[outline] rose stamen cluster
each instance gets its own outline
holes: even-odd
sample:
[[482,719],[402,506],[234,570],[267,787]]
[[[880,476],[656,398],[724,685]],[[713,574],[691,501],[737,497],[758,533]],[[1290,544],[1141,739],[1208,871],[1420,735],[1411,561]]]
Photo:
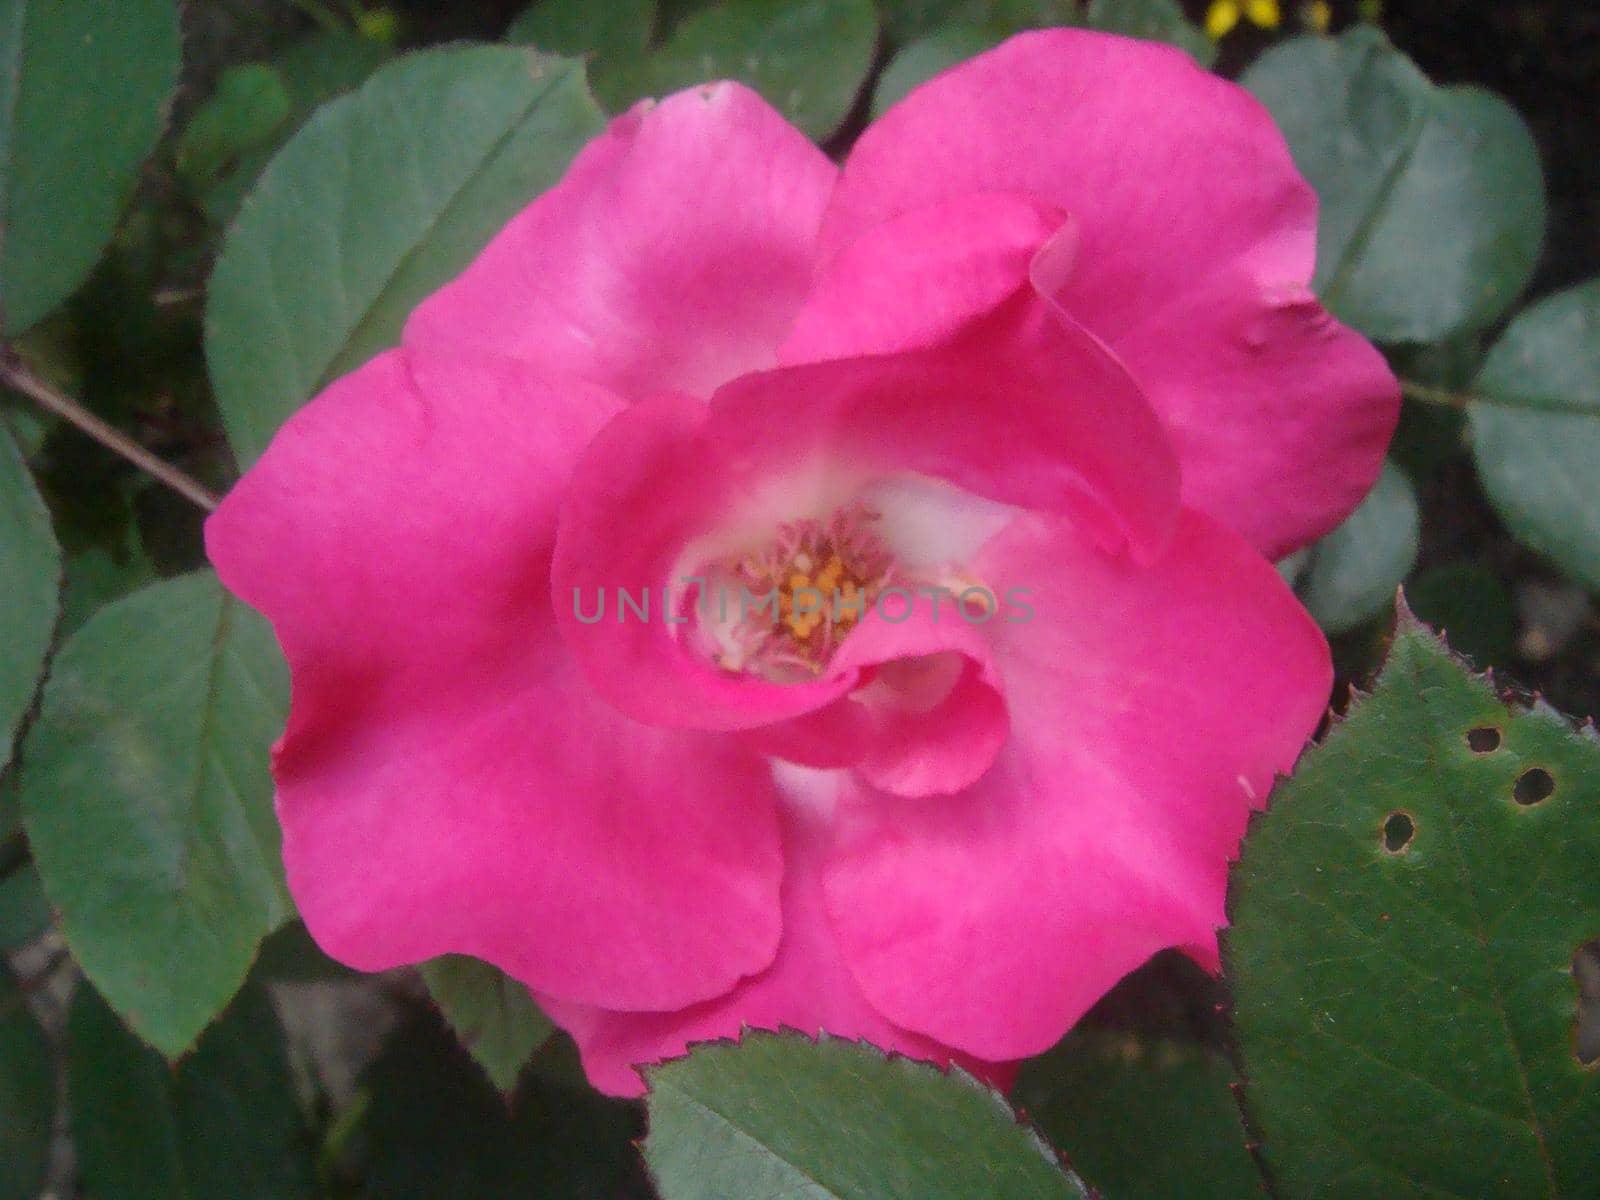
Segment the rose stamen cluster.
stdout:
[[896,577],[893,557],[872,529],[881,514],[860,501],[840,507],[826,519],[807,517],[781,524],[776,537],[760,550],[740,556],[728,565],[739,589],[740,618],[733,633],[735,652],[719,656],[720,664],[731,669],[756,671],[774,680],[820,675],[839,645]]

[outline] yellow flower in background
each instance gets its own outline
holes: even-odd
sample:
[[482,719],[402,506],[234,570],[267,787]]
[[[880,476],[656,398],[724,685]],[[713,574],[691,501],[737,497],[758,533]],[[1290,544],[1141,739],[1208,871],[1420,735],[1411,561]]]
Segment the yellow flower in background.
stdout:
[[1213,0],[1206,13],[1205,26],[1207,34],[1214,40],[1219,40],[1233,30],[1242,18],[1263,29],[1276,29],[1282,21],[1278,0]]
[[1311,0],[1303,8],[1301,15],[1302,22],[1307,28],[1319,33],[1327,33],[1332,23],[1332,6],[1325,0]]

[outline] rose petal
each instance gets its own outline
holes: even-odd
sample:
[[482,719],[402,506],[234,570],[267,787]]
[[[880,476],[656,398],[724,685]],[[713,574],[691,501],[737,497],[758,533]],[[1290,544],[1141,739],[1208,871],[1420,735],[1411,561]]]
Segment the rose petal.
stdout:
[[1011,713],[1012,739],[989,772],[973,787],[953,796],[900,799],[855,783],[846,787],[835,812],[839,843],[827,870],[827,899],[845,956],[871,1003],[896,1023],[990,1060],[1022,1057],[1048,1048],[1125,973],[1165,946],[1178,945],[1214,968],[1228,866],[1251,807],[1263,803],[1275,771],[1288,769],[1325,708],[1332,673],[1325,641],[1273,570],[1234,533],[1188,510],[1167,556],[1149,569],[1103,555],[1062,522],[1023,517],[989,547],[975,568],[998,587],[1028,587],[1033,618],[989,626]]
[[[826,824],[802,808],[792,808],[785,822],[785,844],[788,867],[783,886],[784,939],[773,965],[720,999],[676,1012],[619,1012],[536,997],[548,1015],[576,1038],[588,1078],[599,1089],[617,1096],[642,1095],[645,1083],[633,1066],[679,1057],[695,1042],[740,1038],[746,1028],[797,1030],[813,1037],[823,1033],[864,1040],[878,1047],[943,1065],[953,1058],[950,1050],[889,1023],[865,1001],[842,961],[822,902],[820,865]],[[958,1053],[953,1057],[970,1072],[1005,1086],[1015,1073],[1009,1064],[989,1064]]]
[[738,84],[717,82],[640,105],[618,119],[578,156],[562,182],[534,202],[499,234],[462,276],[427,300],[412,314],[403,339],[408,347],[495,352],[600,383],[630,400],[668,389],[706,396],[719,384],[749,370],[769,367],[813,276],[815,235],[837,171],[822,153],[753,92]]
[[974,191],[1024,193],[1072,213],[1081,243],[1074,290],[1080,312],[1104,337],[1139,319],[1150,301],[1183,292],[1218,268],[1242,264],[1281,282],[1306,282],[1314,265],[1315,195],[1294,168],[1282,137],[1264,108],[1242,89],[1205,71],[1175,48],[1082,30],[1058,29],[1024,33],[922,85],[867,129],[852,150],[825,218],[821,249],[830,258],[881,221]]
[[1063,210],[1025,195],[976,193],[956,197],[892,217],[862,234],[832,257],[820,274],[781,352],[782,362],[793,363],[922,349],[956,333],[976,318],[993,311],[1028,284],[1030,264],[1037,253],[1069,219]]
[[275,763],[288,881],[311,931],[332,956],[369,971],[456,951],[488,959],[529,984],[569,998],[618,1005],[672,1006],[713,996],[770,962],[778,939],[779,837],[770,772],[759,758],[733,743],[636,725],[593,698],[562,646],[550,611],[548,572],[558,500],[578,450],[620,402],[586,384],[553,384],[518,363],[445,361],[391,351],[332,387],[293,418],[207,524],[208,551],[226,585],[272,620],[292,668],[294,705]]
[[[1306,543],[1340,523],[1375,479],[1398,409],[1398,391],[1378,355],[1358,336],[1334,323],[1304,296],[1315,261],[1316,202],[1267,112],[1242,89],[1203,70],[1175,49],[1079,30],[1046,30],[1021,35],[918,88],[865,132],[848,159],[823,226],[822,251],[835,263],[866,254],[852,243],[883,238],[882,223],[914,220],[912,214],[972,193],[1019,192],[1072,214],[1076,245],[1072,272],[1046,291],[1125,362],[1180,445],[1185,501],[1237,528],[1270,556]],[[865,322],[880,349],[896,344],[892,314]],[[1262,504],[1261,497],[1283,489],[1285,504]],[[940,310],[947,325],[960,314]]]
[[851,768],[876,787],[903,797],[947,793],[970,785],[989,769],[1007,739],[1009,726],[1004,696],[985,640],[974,623],[963,617],[954,596],[886,593],[838,648],[829,673],[870,680],[817,712],[748,732],[745,743],[758,751],[810,767]]
[[1131,368],[1167,425],[1183,465],[1185,502],[1224,521],[1274,561],[1333,530],[1359,504],[1375,483],[1399,415],[1399,387],[1382,354],[1361,335],[1336,321],[1303,285],[1265,286],[1231,272],[1207,279],[1115,337],[1114,350]]

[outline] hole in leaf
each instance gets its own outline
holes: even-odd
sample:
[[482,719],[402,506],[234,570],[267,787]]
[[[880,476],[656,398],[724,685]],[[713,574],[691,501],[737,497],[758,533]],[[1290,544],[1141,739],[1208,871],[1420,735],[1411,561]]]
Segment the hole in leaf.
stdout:
[[1387,816],[1382,829],[1383,849],[1392,854],[1398,854],[1407,850],[1415,835],[1416,829],[1414,819],[1405,811],[1396,811]]
[[1467,732],[1466,738],[1469,748],[1475,753],[1484,754],[1492,752],[1498,749],[1501,743],[1501,731],[1494,727],[1487,726],[1472,729]]
[[1522,773],[1516,780],[1513,791],[1513,796],[1517,803],[1526,806],[1532,806],[1549,798],[1555,790],[1555,782],[1550,773],[1542,768],[1530,768]]
[[1575,1054],[1580,1064],[1591,1067],[1600,1061],[1600,938],[1595,938],[1579,947],[1574,957],[1571,970],[1578,993],[1575,1036]]

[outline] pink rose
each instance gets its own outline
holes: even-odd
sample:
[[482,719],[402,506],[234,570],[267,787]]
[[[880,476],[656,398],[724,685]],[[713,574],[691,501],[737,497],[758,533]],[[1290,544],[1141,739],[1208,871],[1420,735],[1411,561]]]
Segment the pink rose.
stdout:
[[643,1086],[633,1067],[750,1026],[819,1029],[991,1073],[1049,1047],[1124,973],[1172,945],[1215,967],[1227,867],[1248,818],[1317,724],[1331,684],[1327,644],[1267,561],[1332,529],[1374,482],[1397,413],[1398,391],[1380,356],[1312,298],[1315,204],[1267,114],[1247,94],[1166,48],[1081,31],[1025,34],[924,86],[865,132],[841,171],[749,90],[716,83],[623,115],[453,283],[418,307],[398,348],[336,383],[292,419],[207,525],[209,552],[228,587],[271,618],[294,673],[293,710],[274,761],[289,880],[311,932],[332,955],[367,970],[463,951],[499,965],[576,1037],[595,1085],[625,1095]]

